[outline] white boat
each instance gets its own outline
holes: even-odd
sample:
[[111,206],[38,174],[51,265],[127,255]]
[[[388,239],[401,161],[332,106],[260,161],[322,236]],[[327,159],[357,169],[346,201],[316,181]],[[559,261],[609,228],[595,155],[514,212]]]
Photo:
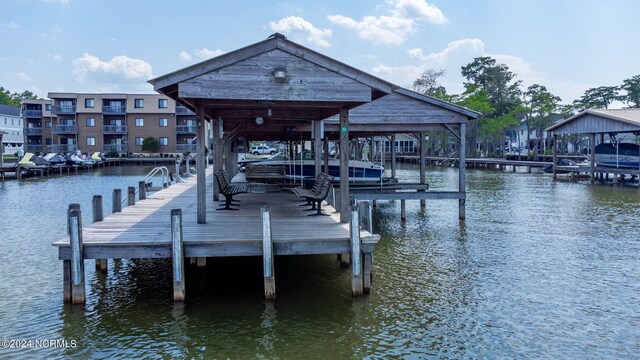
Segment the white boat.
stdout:
[[[246,166],[248,172],[262,173],[266,175],[265,167],[277,168],[282,170],[282,177],[288,179],[315,178],[315,160],[311,151],[305,151],[301,161],[299,153],[294,160],[290,160],[282,153],[277,154],[265,160],[252,161],[252,160],[241,162],[239,163]],[[365,161],[349,160],[349,182],[376,182],[381,181],[384,171],[384,167],[380,165]],[[329,174],[336,180],[340,180],[340,163],[338,159],[329,159]],[[321,165],[324,170],[324,160]]]
[[640,146],[636,144],[620,142],[616,144],[608,143],[603,143],[596,146],[595,151],[595,161],[598,166],[602,166],[620,168],[638,168],[640,165],[639,161],[640,155]]

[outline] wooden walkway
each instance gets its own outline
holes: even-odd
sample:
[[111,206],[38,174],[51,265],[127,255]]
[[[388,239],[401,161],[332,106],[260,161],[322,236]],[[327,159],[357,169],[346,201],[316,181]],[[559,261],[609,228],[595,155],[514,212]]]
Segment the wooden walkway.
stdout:
[[[238,211],[218,211],[218,202],[207,201],[206,224],[197,224],[196,180],[194,176],[183,183],[177,183],[106,217],[101,221],[82,227],[82,259],[161,258],[173,258],[172,244],[171,209],[182,209],[182,228],[183,253],[185,258],[197,258],[235,256],[263,256],[263,231],[262,206],[270,206],[271,234],[274,255],[335,254],[349,254],[352,250],[350,223],[340,223],[340,219],[334,208],[327,204],[322,210],[331,216],[306,216],[312,212],[302,211],[300,198],[287,191],[242,194],[233,198],[241,201]],[[368,255],[371,259],[371,252],[381,236],[360,230],[360,256]],[[53,244],[58,250],[60,260],[68,261],[72,259],[70,237],[64,237]],[[208,199],[212,199],[212,173],[207,170],[207,185]],[[81,209],[86,213],[92,209]]]

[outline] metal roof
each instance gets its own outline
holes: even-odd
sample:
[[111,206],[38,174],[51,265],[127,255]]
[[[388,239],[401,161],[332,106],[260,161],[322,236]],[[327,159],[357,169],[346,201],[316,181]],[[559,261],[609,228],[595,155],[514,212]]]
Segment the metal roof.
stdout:
[[16,116],[20,116],[20,109],[21,108],[12,106],[1,104],[0,105],[0,114],[7,115]]
[[588,109],[570,118],[556,124],[545,130],[557,134],[572,134],[581,133],[585,134],[592,133],[611,133],[640,132],[640,109],[636,108],[632,109]]

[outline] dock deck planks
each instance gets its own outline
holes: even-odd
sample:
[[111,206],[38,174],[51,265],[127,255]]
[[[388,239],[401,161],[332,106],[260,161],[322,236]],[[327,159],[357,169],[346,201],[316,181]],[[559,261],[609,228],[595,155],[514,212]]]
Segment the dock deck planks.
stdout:
[[[237,199],[241,201],[238,211],[217,211],[218,203],[211,200],[207,201],[206,224],[196,224],[196,178],[190,178],[184,183],[178,183],[153,194],[131,206],[125,207],[122,211],[105,217],[102,222],[97,222],[83,228],[84,258],[91,259],[150,257],[171,257],[171,227],[170,214],[172,209],[182,208],[185,256],[211,257],[224,256],[257,256],[262,254],[262,235],[261,206],[268,205],[271,209],[272,233],[275,255],[338,253],[349,251],[349,224],[340,223],[339,216],[331,206],[325,205],[322,210],[332,216],[306,216],[312,212],[302,212],[301,199],[288,192],[238,194]],[[59,247],[59,259],[69,260],[69,238],[65,237],[52,245]],[[372,249],[379,239],[379,235],[373,235],[366,231],[361,231],[363,248]],[[207,170],[207,193],[212,191],[212,172]]]

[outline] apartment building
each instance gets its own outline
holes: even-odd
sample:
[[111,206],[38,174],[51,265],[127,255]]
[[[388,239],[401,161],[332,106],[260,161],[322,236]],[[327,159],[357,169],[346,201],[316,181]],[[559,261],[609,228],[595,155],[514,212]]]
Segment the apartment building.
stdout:
[[175,153],[194,152],[196,131],[195,116],[193,112],[165,96],[155,94],[77,93],[48,93],[49,100],[25,100],[22,104],[22,114],[24,121],[26,150],[65,153],[79,150],[84,153],[100,152],[133,153],[143,153],[142,146],[145,137],[155,137],[160,143],[159,153]]
[[4,151],[7,153],[14,153],[23,149],[23,140],[24,142],[22,119],[20,116],[20,108],[2,104],[0,104],[0,129],[3,133],[2,142],[4,146]]

